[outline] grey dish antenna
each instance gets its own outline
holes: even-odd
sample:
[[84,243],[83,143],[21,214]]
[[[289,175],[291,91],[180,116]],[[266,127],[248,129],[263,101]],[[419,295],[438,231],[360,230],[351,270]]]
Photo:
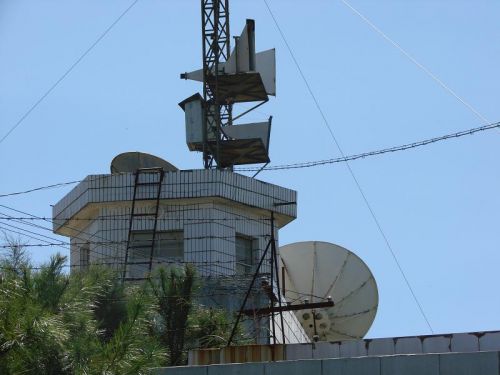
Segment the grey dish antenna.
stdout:
[[179,171],[176,167],[163,159],[156,156],[140,152],[126,152],[118,155],[112,160],[110,168],[112,174],[123,173],[135,173],[138,169],[145,168],[163,168],[163,170],[168,172]]
[[364,262],[352,252],[340,246],[331,243],[314,241],[289,244],[279,248],[281,259],[285,271],[281,278],[282,286],[284,285],[286,301],[293,301],[324,302],[331,296],[335,306],[310,310],[300,310],[295,312],[298,319],[311,340],[328,341],[336,341],[361,338],[367,333],[373,322],[377,311],[378,303],[378,290],[374,277]]

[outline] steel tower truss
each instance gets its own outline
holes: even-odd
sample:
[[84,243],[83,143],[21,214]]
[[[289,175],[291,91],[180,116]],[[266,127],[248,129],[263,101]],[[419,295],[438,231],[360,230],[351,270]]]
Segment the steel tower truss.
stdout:
[[[203,65],[203,98],[205,102],[204,114],[205,120],[205,126],[203,130],[203,153],[204,167],[207,169],[213,167],[214,160],[218,160],[218,156],[220,149],[220,142],[225,137],[221,127],[232,125],[232,103],[221,103],[218,99],[218,86],[219,67],[220,63],[224,62],[229,58],[230,48],[229,7],[229,0],[201,0],[202,10],[202,31]],[[209,134],[216,140],[215,145],[208,141]]]
[[[275,49],[259,52],[255,52],[255,20],[247,19],[241,35],[235,37],[233,50],[231,51],[231,41],[229,23],[229,0],[201,0],[202,26],[202,42],[203,60],[201,69],[181,74],[181,78],[203,82],[203,95],[195,94],[178,104],[185,111],[186,142],[190,151],[202,152],[204,168],[232,169],[234,165],[269,163],[269,142],[272,116],[266,122],[240,124],[236,122],[243,116],[268,101],[268,95],[276,95],[275,74]],[[258,103],[238,115],[233,118],[233,106],[239,103]]]

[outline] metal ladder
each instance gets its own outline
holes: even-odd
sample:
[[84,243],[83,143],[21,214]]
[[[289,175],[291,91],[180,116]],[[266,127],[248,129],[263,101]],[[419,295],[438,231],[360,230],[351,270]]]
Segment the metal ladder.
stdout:
[[[163,168],[144,168],[136,169],[133,194],[128,234],[122,278],[122,281],[135,281],[144,279],[147,277],[128,277],[127,273],[129,265],[148,265],[148,273],[152,271],[153,257],[156,239],[161,189],[165,173]],[[153,219],[153,228],[151,234],[151,238],[147,240],[149,244],[148,246],[134,246],[131,242],[134,225],[138,219],[143,219],[148,217]],[[150,248],[149,262],[133,262],[129,263],[129,259],[130,251],[136,249],[145,249]],[[154,212],[148,213],[136,213],[136,203],[140,201],[151,201],[155,201]],[[153,194],[149,191],[139,193],[140,188],[149,186],[156,189]],[[156,175],[152,179],[142,178],[149,175]]]

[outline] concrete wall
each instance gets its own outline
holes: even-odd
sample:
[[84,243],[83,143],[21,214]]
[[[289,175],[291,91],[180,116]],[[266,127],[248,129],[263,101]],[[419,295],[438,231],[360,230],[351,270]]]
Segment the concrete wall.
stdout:
[[286,346],[286,359],[290,360],[307,359],[341,358],[405,354],[467,352],[490,351],[500,351],[500,331],[461,333],[438,335],[403,337],[358,340],[335,342],[321,342],[313,344],[291,344]]
[[[461,333],[425,336],[401,337],[330,342],[307,343],[301,344],[285,344],[284,358],[288,360],[329,359],[339,358],[368,357],[403,354],[420,354],[489,351],[500,351],[500,331]],[[267,357],[247,357],[242,360],[232,360],[231,356],[224,355],[223,352],[230,349],[236,353],[248,347],[233,346],[228,348],[210,350],[211,356],[206,355],[206,350],[201,349],[190,351],[188,364],[193,365],[207,365],[211,364],[258,361],[266,361]],[[272,346],[262,347],[262,350],[272,351],[276,349]],[[218,351],[220,355],[213,355]]]
[[401,355],[355,358],[315,360],[283,361],[279,362],[255,363],[184,367],[155,369],[151,374],[158,375],[263,375],[394,375],[500,375],[500,363],[499,359],[500,353],[494,352],[458,353],[407,355]]
[[[230,310],[236,310],[240,305],[254,270],[247,274],[238,273],[236,265],[236,236],[253,239],[252,264],[255,269],[268,244],[271,228],[269,211],[274,212],[276,220],[274,234],[278,239],[278,230],[296,217],[296,204],[275,206],[274,203],[297,201],[295,191],[231,172],[215,170],[189,170],[165,173],[160,192],[160,203],[157,222],[149,216],[134,217],[131,231],[151,232],[155,226],[157,232],[183,232],[183,259],[177,257],[152,259],[153,269],[161,265],[192,263],[197,267],[198,275],[204,277],[202,295],[200,302],[210,306],[223,306]],[[54,232],[71,237],[71,264],[76,270],[80,265],[81,254],[90,244],[90,263],[107,265],[120,271],[124,269],[134,189],[134,173],[88,176],[53,207]],[[151,174],[139,175],[139,182],[151,184],[138,186],[135,192],[135,214],[148,214],[155,212],[158,185],[150,185],[158,180],[158,176]],[[284,313],[287,342],[307,342],[308,339],[294,313]],[[141,257],[134,266],[129,251],[127,277],[142,277],[148,270],[148,257]],[[267,319],[257,322],[247,319],[249,332],[257,329],[262,332],[260,343],[268,343],[269,328]],[[254,293],[247,303],[246,308],[267,306],[267,301],[257,280]],[[260,271],[263,275],[270,273],[270,252],[267,252],[268,260],[263,262]],[[281,332],[280,324],[277,331]]]
[[[157,231],[182,231],[184,239],[184,257],[183,262],[190,262],[196,265],[200,276],[227,276],[235,274],[235,235],[239,234],[254,238],[254,256],[253,263],[257,264],[268,242],[267,235],[270,231],[268,217],[256,215],[253,211],[245,211],[239,206],[233,206],[216,201],[200,203],[169,204],[166,200],[160,204]],[[92,262],[97,263],[114,263],[118,265],[123,264],[129,227],[130,206],[116,203],[103,203],[95,217],[91,218],[97,226],[93,233],[93,241],[97,241],[92,250]],[[136,219],[132,228],[135,231],[149,231],[153,229],[154,220],[147,217],[142,219]],[[147,205],[143,203],[135,207],[135,213],[147,213],[153,211],[154,207],[151,203]],[[72,262],[78,263],[79,254],[72,252]],[[269,272],[268,263],[262,266],[262,272]]]

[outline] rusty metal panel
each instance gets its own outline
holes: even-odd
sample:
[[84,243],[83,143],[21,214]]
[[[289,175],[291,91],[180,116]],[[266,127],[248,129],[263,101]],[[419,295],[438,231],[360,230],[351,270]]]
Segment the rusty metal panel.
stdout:
[[231,346],[218,349],[202,349],[189,351],[189,365],[202,365],[223,364],[238,363],[261,362],[279,361],[284,360],[284,345],[247,345],[245,346]]
[[220,364],[220,349],[199,349],[195,350],[190,350],[188,360],[190,366],[200,366],[214,364]]

